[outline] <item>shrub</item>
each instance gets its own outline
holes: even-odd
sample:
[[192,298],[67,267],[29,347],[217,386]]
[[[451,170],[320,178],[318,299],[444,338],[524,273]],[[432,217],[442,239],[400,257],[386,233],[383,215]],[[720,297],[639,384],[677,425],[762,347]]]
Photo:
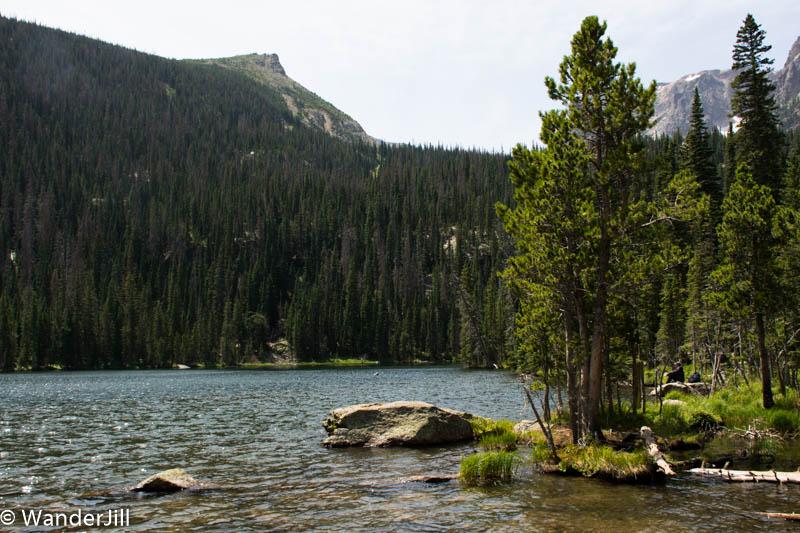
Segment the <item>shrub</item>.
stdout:
[[778,431],[785,433],[798,431],[800,428],[800,412],[781,409],[772,409],[767,416],[767,422],[770,427]]
[[720,425],[716,418],[712,414],[702,411],[698,411],[693,414],[690,421],[690,429],[695,432],[700,432],[707,433],[714,432],[720,429]]

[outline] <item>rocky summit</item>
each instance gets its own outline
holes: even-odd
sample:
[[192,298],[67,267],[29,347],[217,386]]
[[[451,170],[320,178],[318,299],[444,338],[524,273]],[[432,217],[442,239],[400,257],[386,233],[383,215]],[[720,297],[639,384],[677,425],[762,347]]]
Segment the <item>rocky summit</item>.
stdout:
[[289,77],[282,65],[277,54],[255,54],[250,54],[226,58],[199,60],[202,62],[216,65],[239,72],[261,84],[268,86],[279,94],[288,110],[306,125],[324,132],[334,137],[350,141],[374,144],[378,141],[366,133],[358,122],[331,104]]
[[[692,100],[695,87],[697,88],[701,98],[708,126],[727,131],[730,120],[737,121],[730,117],[731,84],[737,72],[730,70],[707,70],[684,76],[674,82],[658,84],[654,118],[657,124],[650,130],[650,134],[670,134],[678,130],[684,134],[688,131]],[[783,67],[770,73],[770,78],[776,87],[775,96],[778,107],[778,115],[786,129],[800,127],[800,37],[797,38],[788,55]]]
[[331,447],[362,446],[420,446],[444,444],[471,440],[473,436],[470,420],[473,415],[448,409],[440,408],[424,402],[410,401],[399,401],[390,403],[359,404],[332,410],[323,424],[329,435],[322,444]]

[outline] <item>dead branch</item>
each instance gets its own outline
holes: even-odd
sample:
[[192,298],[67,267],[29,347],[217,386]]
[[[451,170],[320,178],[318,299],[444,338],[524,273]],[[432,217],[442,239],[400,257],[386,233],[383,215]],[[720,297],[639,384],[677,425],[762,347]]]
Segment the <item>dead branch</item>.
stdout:
[[650,428],[644,425],[640,430],[640,433],[648,448],[648,453],[654,460],[660,471],[667,475],[671,476],[675,474],[670,465],[665,459],[656,442],[655,436]]

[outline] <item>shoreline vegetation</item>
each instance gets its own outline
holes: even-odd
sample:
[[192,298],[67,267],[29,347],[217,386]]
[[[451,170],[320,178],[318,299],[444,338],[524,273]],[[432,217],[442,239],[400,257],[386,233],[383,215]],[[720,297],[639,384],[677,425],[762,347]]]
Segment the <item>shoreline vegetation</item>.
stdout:
[[[379,361],[354,358],[332,358],[315,361],[295,361],[291,360],[270,362],[241,363],[234,366],[207,366],[201,363],[191,366],[176,364],[170,367],[152,368],[120,368],[90,369],[94,370],[130,371],[145,370],[249,370],[327,368],[352,367],[371,367],[384,366]],[[50,366],[37,369],[27,368],[16,368],[13,372],[48,372],[73,371],[70,369],[66,369],[58,365],[50,365]],[[431,364],[423,361],[415,361],[412,366]],[[11,373],[1,371],[0,373]]]
[[[752,384],[728,385],[707,396],[671,391],[662,400],[651,395],[644,412],[621,411],[611,417],[601,412],[603,439],[580,444],[573,444],[566,411],[555,409],[551,422],[543,422],[553,437],[554,445],[549,444],[541,427],[532,421],[513,422],[476,417],[473,426],[476,442],[483,451],[462,458],[460,480],[467,485],[509,482],[519,468],[528,468],[541,473],[592,478],[625,483],[647,483],[661,481],[677,472],[713,476],[729,481],[761,481],[790,482],[800,460],[800,396],[794,391],[775,395],[775,406],[766,410],[761,404],[762,393],[758,380],[751,380]],[[733,469],[733,465],[742,467],[749,477]]]

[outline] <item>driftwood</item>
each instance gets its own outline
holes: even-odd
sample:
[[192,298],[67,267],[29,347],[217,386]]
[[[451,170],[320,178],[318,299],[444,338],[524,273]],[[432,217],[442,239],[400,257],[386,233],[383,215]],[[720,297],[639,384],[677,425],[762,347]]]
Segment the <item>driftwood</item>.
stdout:
[[709,468],[694,468],[687,471],[692,474],[718,477],[726,481],[735,482],[761,482],[784,483],[800,484],[800,472],[777,472],[773,470],[767,471],[749,471]]
[[435,484],[444,483],[458,479],[460,477],[457,473],[456,475],[429,475],[415,476],[405,479],[404,482],[413,482]]
[[641,435],[644,440],[650,455],[654,460],[660,471],[667,475],[675,475],[675,473],[659,449],[652,431],[649,427],[643,426],[640,430]]
[[780,519],[789,520],[800,521],[800,514],[794,513],[784,513],[762,512],[755,512],[754,514],[770,517],[768,518],[776,518]]

